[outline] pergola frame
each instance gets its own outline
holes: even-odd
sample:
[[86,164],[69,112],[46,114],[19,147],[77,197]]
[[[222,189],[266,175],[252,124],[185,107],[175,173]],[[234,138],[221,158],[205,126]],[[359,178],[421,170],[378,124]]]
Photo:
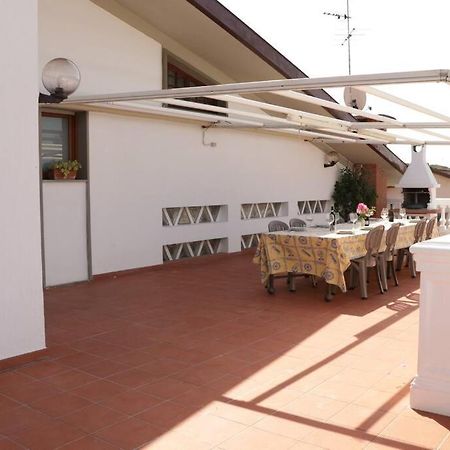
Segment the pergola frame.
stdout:
[[[192,119],[210,123],[218,127],[260,128],[297,135],[306,141],[330,144],[373,144],[450,145],[450,137],[430,130],[438,128],[450,128],[450,117],[438,112],[375,88],[373,86],[415,83],[450,83],[450,70],[429,70],[422,71],[341,76],[335,77],[289,79],[238,83],[147,91],[74,97],[64,101],[62,105],[88,105],[95,107],[133,111],[150,114],[160,114]],[[296,91],[344,87],[349,86],[414,111],[425,114],[440,122],[404,122],[388,117],[315,97]],[[254,94],[272,94],[272,98],[289,99],[353,115],[354,120],[342,120],[325,114],[316,114],[270,102],[255,100]],[[207,97],[228,102],[228,108],[198,103],[186,100],[193,97]],[[437,138],[424,140],[399,135],[389,130],[394,129],[411,130]],[[167,109],[167,105],[189,108],[188,110]],[[242,96],[247,94],[253,94],[253,99]],[[218,117],[217,113],[222,113],[227,115]]]

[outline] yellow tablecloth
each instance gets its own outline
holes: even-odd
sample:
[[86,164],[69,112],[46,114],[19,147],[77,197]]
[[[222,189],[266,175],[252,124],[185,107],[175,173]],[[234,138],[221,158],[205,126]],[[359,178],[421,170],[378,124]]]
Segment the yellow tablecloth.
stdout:
[[[367,233],[359,231],[353,235],[346,235],[334,233],[325,233],[320,236],[307,232],[282,232],[262,234],[253,262],[260,265],[262,283],[266,283],[269,275],[284,274],[288,272],[309,274],[324,278],[327,283],[339,286],[342,291],[346,291],[344,272],[350,265],[350,260],[362,256],[366,253],[365,246],[365,240]],[[408,247],[413,244],[415,224],[408,224],[400,227],[396,245],[397,249]],[[385,248],[383,244],[380,250]]]

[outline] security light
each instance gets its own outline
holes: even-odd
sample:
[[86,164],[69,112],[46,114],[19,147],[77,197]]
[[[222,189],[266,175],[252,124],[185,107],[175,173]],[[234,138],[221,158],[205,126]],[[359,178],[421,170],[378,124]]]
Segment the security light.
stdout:
[[39,93],[39,103],[59,103],[65,99],[77,89],[79,85],[81,77],[80,72],[75,63],[70,60],[63,58],[55,58],[48,62],[43,68],[42,79],[43,84],[50,94],[51,95]]
[[338,161],[339,163],[339,157],[338,153],[334,151],[330,151],[329,153],[325,154],[325,159],[324,166],[325,168],[330,167],[332,167],[337,164]]

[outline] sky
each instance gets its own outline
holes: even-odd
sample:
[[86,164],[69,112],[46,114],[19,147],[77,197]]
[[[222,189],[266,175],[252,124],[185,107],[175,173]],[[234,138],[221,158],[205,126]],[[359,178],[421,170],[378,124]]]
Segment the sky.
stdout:
[[[356,28],[351,43],[351,70],[353,75],[422,70],[450,69],[450,52],[447,44],[450,40],[449,34],[450,0],[350,0],[351,29]],[[347,45],[342,45],[347,33],[347,25],[345,20],[325,15],[324,12],[344,14],[346,10],[346,0],[219,0],[310,77],[348,75]],[[378,88],[450,116],[450,85],[442,84],[420,84],[397,86],[379,86]],[[414,112],[369,95],[365,110],[370,106],[373,112],[391,115],[402,121],[439,121],[437,119]],[[427,146],[427,159],[429,163],[450,166],[450,146]],[[389,147],[406,162],[410,162],[410,147],[394,145]],[[328,92],[342,104],[342,89],[333,89]],[[409,131],[409,137],[431,140],[435,138]],[[435,130],[450,137],[450,129]]]

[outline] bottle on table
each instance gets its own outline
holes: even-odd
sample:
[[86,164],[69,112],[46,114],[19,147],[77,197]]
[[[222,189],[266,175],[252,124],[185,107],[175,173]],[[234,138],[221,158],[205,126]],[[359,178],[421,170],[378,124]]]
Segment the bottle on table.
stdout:
[[335,231],[336,227],[336,212],[333,205],[332,207],[331,205],[331,210],[329,215],[329,219],[330,231],[333,232]]
[[394,215],[393,204],[390,204],[390,207],[388,213],[389,222],[394,222]]

